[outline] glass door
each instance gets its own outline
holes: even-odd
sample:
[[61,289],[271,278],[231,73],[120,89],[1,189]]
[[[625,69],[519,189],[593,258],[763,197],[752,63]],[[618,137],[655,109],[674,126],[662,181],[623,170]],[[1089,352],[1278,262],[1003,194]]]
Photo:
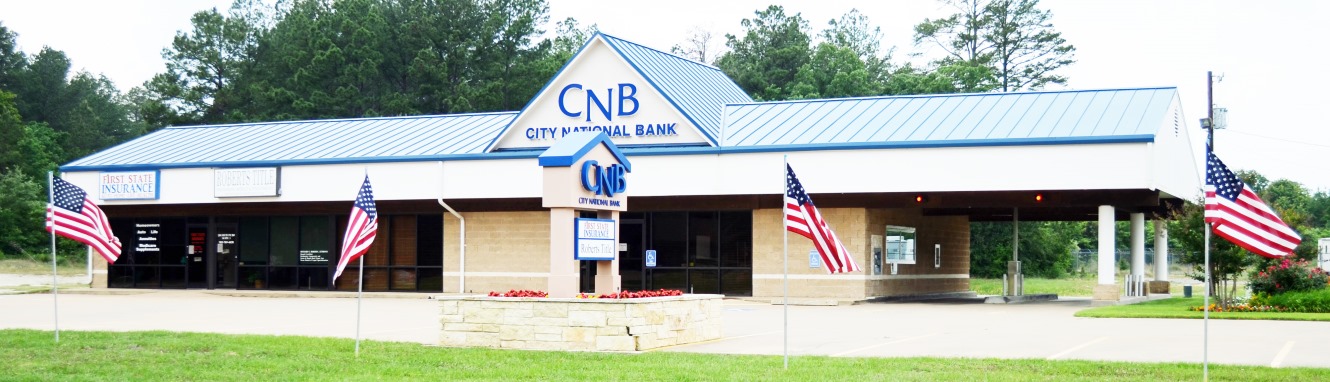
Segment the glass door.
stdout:
[[187,280],[187,288],[207,288],[207,263],[205,260],[207,257],[207,243],[208,227],[205,225],[196,225],[190,224],[187,230],[187,245],[185,249],[185,255],[184,262],[186,266]]
[[233,289],[237,287],[238,239],[238,231],[236,223],[218,223],[215,228],[215,233],[212,247],[215,251],[213,257],[215,265],[215,277],[214,282],[216,288],[222,288]]
[[619,262],[622,285],[622,290],[631,291],[636,291],[644,289],[644,257],[645,225],[642,219],[620,219],[620,246],[626,247],[624,251],[619,252]]

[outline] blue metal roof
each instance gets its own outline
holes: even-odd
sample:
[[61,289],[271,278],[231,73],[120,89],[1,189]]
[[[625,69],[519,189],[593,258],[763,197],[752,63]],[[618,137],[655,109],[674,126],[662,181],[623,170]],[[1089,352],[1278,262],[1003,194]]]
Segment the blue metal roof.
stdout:
[[722,105],[733,103],[750,103],[754,100],[720,69],[636,44],[632,42],[601,33],[600,36],[650,83],[657,88],[664,98],[680,110],[708,139],[715,141],[720,135]]
[[631,164],[624,154],[618,149],[604,132],[596,131],[582,131],[568,134],[538,156],[538,164],[543,167],[564,167],[571,166],[597,146],[604,145],[616,159],[627,171],[631,172]]
[[200,126],[169,127],[77,160],[62,167],[64,171],[94,170],[111,168],[239,166],[259,164],[365,162],[382,161],[400,158],[425,159],[433,157],[465,156],[481,154],[486,144],[516,116],[515,112],[497,113],[279,122]]
[[898,147],[1011,144],[1096,143],[1152,140],[1176,94],[1176,87],[1157,88],[910,96],[836,99],[733,104],[726,105],[723,147],[785,146],[833,148],[837,146],[862,147],[874,145]]

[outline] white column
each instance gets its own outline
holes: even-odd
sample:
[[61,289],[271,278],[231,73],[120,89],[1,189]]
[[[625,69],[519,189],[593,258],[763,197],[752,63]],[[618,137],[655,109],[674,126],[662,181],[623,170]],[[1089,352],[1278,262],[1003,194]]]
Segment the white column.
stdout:
[[1144,231],[1145,222],[1143,213],[1130,213],[1131,267],[1131,274],[1136,277],[1135,280],[1142,280],[1144,275],[1145,266],[1144,255],[1145,244]]
[[1169,281],[1168,232],[1166,220],[1155,220],[1155,230],[1155,272],[1154,281]]
[[1100,205],[1098,211],[1098,285],[1111,285],[1115,284],[1115,263],[1114,259],[1115,243],[1115,217],[1114,207],[1109,205]]

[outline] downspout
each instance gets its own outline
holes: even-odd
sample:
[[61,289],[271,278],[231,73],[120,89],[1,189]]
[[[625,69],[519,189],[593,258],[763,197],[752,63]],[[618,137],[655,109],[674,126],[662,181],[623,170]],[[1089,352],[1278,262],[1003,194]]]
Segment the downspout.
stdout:
[[458,293],[465,293],[465,265],[466,261],[465,250],[466,246],[465,239],[465,219],[456,211],[443,201],[443,176],[444,162],[439,160],[440,168],[440,183],[439,196],[437,200],[438,204],[444,208],[459,220],[460,224],[459,229],[459,242],[460,246],[459,267],[459,288]]

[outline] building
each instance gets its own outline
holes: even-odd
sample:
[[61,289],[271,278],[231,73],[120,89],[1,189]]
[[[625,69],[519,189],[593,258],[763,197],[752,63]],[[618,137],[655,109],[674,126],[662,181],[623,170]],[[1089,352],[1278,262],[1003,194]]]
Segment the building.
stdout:
[[[98,264],[94,286],[118,288],[356,289],[354,268],[335,284],[329,279],[355,189],[367,174],[372,180],[380,213],[380,235],[365,260],[365,290],[469,292],[545,288],[551,275],[550,211],[542,205],[540,154],[564,136],[577,131],[603,131],[632,163],[626,186],[627,209],[619,214],[618,266],[624,290],[674,288],[700,293],[780,296],[783,260],[789,260],[792,296],[850,299],[963,291],[969,289],[969,222],[997,220],[1098,220],[1103,228],[1120,219],[1132,219],[1134,237],[1143,245],[1144,216],[1163,217],[1200,191],[1200,172],[1175,88],[1152,88],[831,99],[756,103],[718,69],[599,33],[519,112],[170,127],[64,165],[64,178],[89,190],[107,212],[128,253],[114,265]],[[790,240],[787,256],[782,244],[785,157],[864,272],[830,275],[811,259],[808,240]],[[1114,290],[1111,228],[1100,243],[1100,284],[1106,299]],[[594,266],[582,265],[583,289],[590,290]],[[646,264],[648,249],[655,252],[655,266]]]

